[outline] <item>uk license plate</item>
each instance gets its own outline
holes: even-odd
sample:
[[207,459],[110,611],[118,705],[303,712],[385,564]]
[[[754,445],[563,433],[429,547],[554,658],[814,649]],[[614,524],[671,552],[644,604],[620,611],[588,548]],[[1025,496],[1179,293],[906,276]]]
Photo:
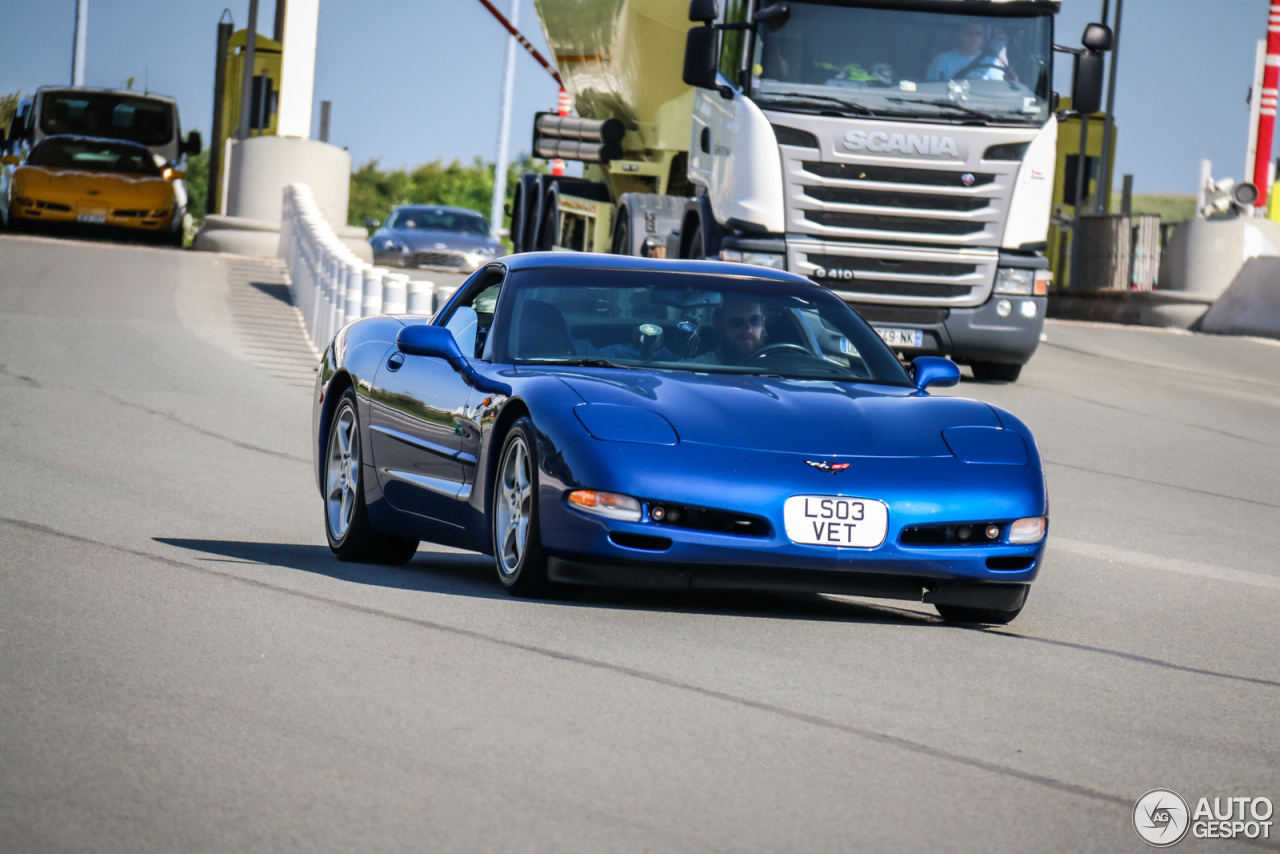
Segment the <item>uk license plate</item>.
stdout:
[[787,499],[784,505],[784,522],[788,538],[795,543],[820,546],[872,548],[883,544],[887,531],[888,513],[887,506],[879,500],[844,496],[818,495],[798,495]]
[[106,214],[94,214],[80,213],[77,218],[78,222],[101,224],[105,223],[106,219]]
[[875,331],[887,345],[894,347],[911,347],[918,348],[923,347],[923,330],[896,328],[887,328],[875,327]]

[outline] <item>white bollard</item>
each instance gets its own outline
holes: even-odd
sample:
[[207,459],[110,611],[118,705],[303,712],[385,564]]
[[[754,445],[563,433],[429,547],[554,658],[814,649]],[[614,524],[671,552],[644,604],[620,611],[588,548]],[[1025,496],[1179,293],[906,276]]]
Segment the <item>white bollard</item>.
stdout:
[[407,314],[407,295],[408,275],[400,273],[390,273],[384,276],[383,291],[383,299],[382,314]]
[[346,261],[347,269],[347,287],[344,306],[344,316],[347,323],[362,315],[364,263],[353,256],[349,256]]
[[363,292],[361,316],[366,317],[381,314],[383,299],[383,279],[389,272],[386,268],[370,267],[365,269],[363,280]]
[[407,287],[407,313],[413,315],[434,315],[433,300],[434,283],[429,281],[409,281]]
[[457,287],[437,287],[434,290],[434,297],[433,314],[439,313],[453,296],[457,290]]

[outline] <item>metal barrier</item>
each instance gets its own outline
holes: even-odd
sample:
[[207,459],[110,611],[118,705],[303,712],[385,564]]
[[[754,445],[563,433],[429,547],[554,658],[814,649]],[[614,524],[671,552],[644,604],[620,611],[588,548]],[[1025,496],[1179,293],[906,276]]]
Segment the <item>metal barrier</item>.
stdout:
[[456,288],[436,287],[431,281],[410,281],[409,276],[363,262],[341,243],[320,212],[309,187],[296,183],[285,186],[279,254],[288,269],[294,301],[301,313],[309,336],[316,347],[322,351],[345,324],[357,318],[381,314],[431,315],[452,296]]

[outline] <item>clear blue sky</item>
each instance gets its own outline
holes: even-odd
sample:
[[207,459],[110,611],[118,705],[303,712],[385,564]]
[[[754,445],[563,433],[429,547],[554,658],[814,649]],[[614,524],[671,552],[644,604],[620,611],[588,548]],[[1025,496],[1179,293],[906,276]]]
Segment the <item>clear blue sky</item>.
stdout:
[[[321,0],[315,99],[333,101],[331,142],[348,148],[357,163],[376,157],[388,166],[411,165],[430,160],[494,156],[505,33],[476,0]],[[1124,8],[1116,112],[1120,130],[1116,173],[1134,173],[1137,192],[1194,192],[1200,158],[1212,158],[1216,177],[1243,176],[1248,115],[1244,99],[1251,80],[1255,40],[1265,37],[1267,0],[1127,0]],[[184,126],[200,128],[207,137],[211,118],[216,20],[229,7],[239,29],[247,20],[248,0],[90,0],[86,83],[115,87],[131,76],[179,99]],[[31,91],[41,84],[69,82],[74,0],[0,0],[0,92]],[[533,112],[555,107],[555,83],[523,50],[518,60],[511,154],[527,150]],[[1055,40],[1076,45],[1085,23],[1098,17],[1102,0],[1064,0]],[[520,26],[546,55],[531,0],[521,0]],[[275,0],[260,0],[260,26],[269,36]],[[1069,93],[1069,63],[1059,54],[1056,89]],[[506,12],[511,0],[494,0]]]

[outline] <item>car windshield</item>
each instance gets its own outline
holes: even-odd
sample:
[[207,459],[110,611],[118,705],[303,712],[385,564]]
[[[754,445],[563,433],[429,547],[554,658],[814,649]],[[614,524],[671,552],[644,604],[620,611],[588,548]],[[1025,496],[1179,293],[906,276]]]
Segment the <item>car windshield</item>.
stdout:
[[508,324],[504,323],[507,353],[513,362],[594,365],[910,385],[901,363],[868,325],[841,300],[822,288],[764,279],[639,270],[546,268],[513,272]]
[[159,177],[161,173],[151,152],[145,147],[97,139],[76,139],[52,137],[43,140],[32,149],[25,165],[88,171]]
[[173,105],[167,101],[143,97],[79,91],[55,91],[44,93],[41,105],[40,118],[41,131],[47,135],[70,134],[126,140],[149,146],[165,145],[174,138]]
[[791,1],[789,21],[775,33],[760,25],[754,44],[750,94],[764,108],[816,112],[829,111],[940,120],[1043,124],[1050,116],[1052,25],[1050,16],[1002,17],[878,8],[858,8]]
[[454,232],[479,236],[483,236],[489,233],[488,224],[482,216],[470,212],[446,210],[424,207],[403,207],[393,210],[386,224],[387,229],[409,229]]

